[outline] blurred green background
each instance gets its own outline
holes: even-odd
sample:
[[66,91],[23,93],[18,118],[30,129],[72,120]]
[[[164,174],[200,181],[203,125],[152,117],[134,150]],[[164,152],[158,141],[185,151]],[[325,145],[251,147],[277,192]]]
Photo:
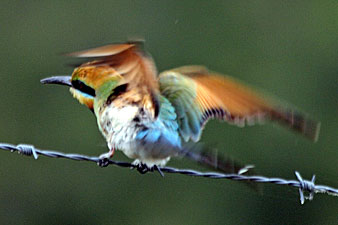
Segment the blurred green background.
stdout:
[[[314,172],[317,176],[317,182],[338,188],[338,128],[338,4],[336,0],[310,1],[143,1],[4,1],[0,2],[0,141],[14,144],[27,143],[43,149],[51,149],[71,153],[98,155],[108,150],[97,128],[93,114],[74,100],[64,86],[42,86],[38,80],[47,76],[61,74],[71,74],[72,68],[66,65],[73,62],[60,54],[133,38],[143,37],[160,70],[188,64],[203,64],[216,71],[231,75],[293,104],[322,122],[320,140],[315,144],[284,128],[270,123],[264,126],[257,126],[241,129],[214,121],[210,122],[205,130],[202,141],[224,153],[244,163],[256,165],[256,173],[267,176],[295,179],[294,170],[300,171],[304,178],[310,178]],[[38,161],[12,153],[0,151],[0,224],[338,224],[338,197],[316,195],[313,201],[300,206],[297,189],[272,185],[263,185],[263,194],[256,193],[240,182],[224,180],[216,180],[168,174],[163,179],[157,174],[141,175],[134,171],[115,167],[99,168],[94,163],[90,163],[40,157]],[[174,159],[168,166],[202,169],[197,165],[182,159]],[[115,159],[128,160],[120,153],[115,155]]]

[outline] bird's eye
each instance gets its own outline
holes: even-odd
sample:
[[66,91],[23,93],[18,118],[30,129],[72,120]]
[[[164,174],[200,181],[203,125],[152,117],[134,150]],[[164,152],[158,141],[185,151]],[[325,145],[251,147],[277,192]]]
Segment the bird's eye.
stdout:
[[73,80],[72,82],[71,80],[72,86],[72,87],[80,91],[81,92],[82,92],[93,97],[95,97],[95,90],[92,88],[83,83],[82,81],[78,80]]

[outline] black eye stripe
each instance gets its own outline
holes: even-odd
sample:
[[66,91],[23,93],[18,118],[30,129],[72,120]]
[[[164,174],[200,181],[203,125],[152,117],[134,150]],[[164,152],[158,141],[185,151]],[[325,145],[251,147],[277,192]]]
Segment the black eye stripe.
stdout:
[[72,83],[72,87],[78,90],[91,96],[95,97],[95,90],[92,88],[83,83],[82,81],[78,80],[72,80],[71,83]]
[[126,92],[128,85],[129,84],[125,84],[121,85],[117,87],[114,89],[113,88],[113,93],[112,95],[116,96],[116,97]]
[[112,94],[109,95],[107,99],[107,103],[108,105],[119,96],[127,91],[128,85],[129,84],[125,84],[121,85],[113,89]]

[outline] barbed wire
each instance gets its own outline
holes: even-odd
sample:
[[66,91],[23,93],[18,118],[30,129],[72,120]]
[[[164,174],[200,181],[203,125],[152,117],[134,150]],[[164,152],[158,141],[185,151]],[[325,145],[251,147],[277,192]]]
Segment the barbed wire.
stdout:
[[[146,172],[153,172],[157,170],[163,177],[163,173],[169,173],[180,174],[198,177],[203,177],[217,179],[227,179],[239,181],[248,181],[260,183],[268,183],[282,185],[286,185],[298,188],[300,197],[301,204],[304,204],[305,200],[312,200],[315,193],[322,193],[327,194],[333,196],[338,196],[338,189],[323,185],[315,185],[315,175],[313,175],[311,181],[303,179],[299,172],[295,171],[295,173],[297,180],[287,180],[280,178],[270,178],[262,176],[248,176],[241,174],[226,174],[214,172],[202,172],[194,170],[188,169],[181,169],[170,167],[163,167],[159,168],[155,167],[155,169],[149,170]],[[61,152],[46,150],[41,150],[36,148],[32,145],[23,144],[15,145],[4,143],[0,143],[0,149],[9,151],[14,152],[28,156],[33,156],[36,160],[40,154],[47,157],[56,158],[63,158],[80,161],[89,161],[94,162],[99,165],[104,166],[113,165],[121,167],[131,168],[133,169],[138,167],[138,166],[128,162],[116,161],[111,160],[107,158],[104,163],[99,157],[92,157],[84,155],[76,154],[66,154]],[[307,192],[309,194],[307,196],[303,193]]]

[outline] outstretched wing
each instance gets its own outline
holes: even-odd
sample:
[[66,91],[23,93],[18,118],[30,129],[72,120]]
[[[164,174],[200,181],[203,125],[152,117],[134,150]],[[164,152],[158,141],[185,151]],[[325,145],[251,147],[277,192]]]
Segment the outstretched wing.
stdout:
[[247,87],[235,80],[229,77],[211,73],[206,68],[199,66],[186,66],[162,72],[159,77],[159,81],[161,94],[168,98],[174,106],[177,114],[181,135],[185,141],[189,140],[198,141],[200,137],[203,127],[210,118],[217,118],[242,127],[246,124],[253,124],[258,121],[269,119],[278,121],[303,134],[307,137],[313,140],[317,139],[319,127],[319,123],[307,119],[301,114],[292,110],[279,108],[271,104]]
[[154,117],[157,117],[159,110],[159,104],[156,96],[158,91],[159,91],[157,79],[157,71],[153,60],[143,49],[142,42],[129,42],[131,43],[117,44],[113,44],[91,49],[68,54],[69,56],[85,58],[93,58],[92,61],[81,64],[79,67],[92,67],[109,66],[120,75],[122,76],[124,81],[127,85],[123,87],[123,91],[126,92],[132,90],[132,96],[129,96],[130,100],[143,105],[146,109],[150,111]]

